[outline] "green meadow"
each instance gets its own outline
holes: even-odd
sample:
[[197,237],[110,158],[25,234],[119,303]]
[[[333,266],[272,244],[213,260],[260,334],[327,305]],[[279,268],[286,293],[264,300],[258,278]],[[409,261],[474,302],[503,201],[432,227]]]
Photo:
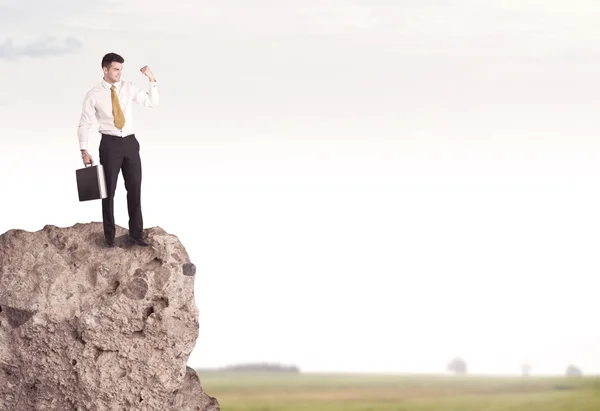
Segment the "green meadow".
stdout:
[[223,411],[530,411],[600,411],[600,378],[594,377],[572,378],[550,377],[492,377],[470,376],[434,376],[318,374],[215,372],[199,372],[202,386],[208,394],[217,398]]

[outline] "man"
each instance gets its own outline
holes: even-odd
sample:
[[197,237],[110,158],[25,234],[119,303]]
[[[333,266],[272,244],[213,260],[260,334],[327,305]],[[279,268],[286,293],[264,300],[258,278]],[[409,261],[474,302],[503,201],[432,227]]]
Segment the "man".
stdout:
[[101,138],[99,149],[99,158],[105,172],[107,193],[107,198],[102,199],[102,210],[105,246],[115,247],[114,197],[119,173],[122,169],[127,195],[127,202],[129,218],[129,240],[141,246],[150,245],[143,237],[143,221],[141,207],[141,184],[142,174],[141,161],[139,153],[140,145],[134,133],[133,123],[132,102],[149,108],[158,105],[158,90],[155,77],[147,65],[139,69],[149,80],[149,92],[145,91],[128,81],[121,81],[122,67],[124,60],[119,54],[109,53],[103,57],[101,65],[104,74],[101,82],[87,92],[84,100],[77,134],[84,164],[93,164],[93,160],[88,151],[88,138],[93,118],[97,119]]

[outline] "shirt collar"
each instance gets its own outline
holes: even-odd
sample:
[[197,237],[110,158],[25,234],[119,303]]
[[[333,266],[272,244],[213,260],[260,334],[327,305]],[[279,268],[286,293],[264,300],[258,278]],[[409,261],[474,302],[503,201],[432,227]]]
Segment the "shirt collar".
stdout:
[[[104,77],[101,81],[102,86],[106,89],[109,90],[111,89],[111,84],[110,84],[104,80]],[[119,89],[121,84],[121,81],[117,82],[114,85],[116,89]]]

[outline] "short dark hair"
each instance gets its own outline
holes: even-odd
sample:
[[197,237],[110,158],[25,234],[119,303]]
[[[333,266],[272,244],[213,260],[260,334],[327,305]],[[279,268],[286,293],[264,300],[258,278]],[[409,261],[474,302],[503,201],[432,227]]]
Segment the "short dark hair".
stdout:
[[101,68],[107,67],[105,68],[110,68],[111,64],[114,62],[120,63],[124,63],[124,58],[119,55],[115,53],[108,53],[103,57],[101,66],[103,67]]

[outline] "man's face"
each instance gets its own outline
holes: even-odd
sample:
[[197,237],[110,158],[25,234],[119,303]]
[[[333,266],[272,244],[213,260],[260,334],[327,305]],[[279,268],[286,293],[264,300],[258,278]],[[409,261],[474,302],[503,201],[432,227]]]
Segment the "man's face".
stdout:
[[109,82],[114,83],[119,82],[121,77],[122,71],[122,64],[117,62],[112,62],[110,68],[104,68],[104,72],[106,77]]

